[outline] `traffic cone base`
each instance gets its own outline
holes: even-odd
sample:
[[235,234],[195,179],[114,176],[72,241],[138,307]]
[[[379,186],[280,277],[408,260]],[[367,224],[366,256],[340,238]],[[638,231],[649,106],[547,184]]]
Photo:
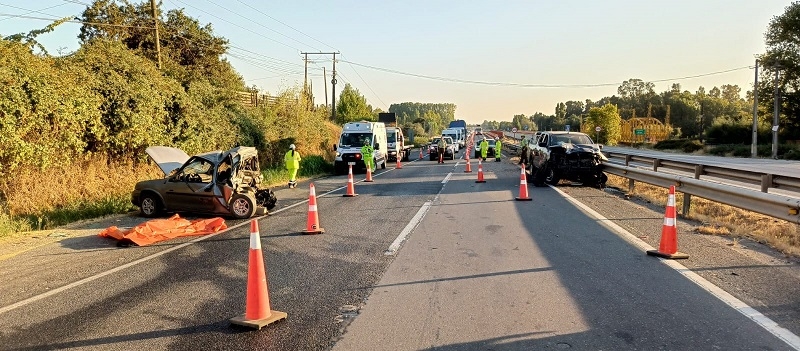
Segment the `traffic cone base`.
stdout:
[[257,329],[258,330],[268,325],[288,317],[288,313],[272,310],[271,311],[270,317],[264,319],[254,320],[247,320],[244,314],[230,319],[231,324]]
[[648,250],[646,255],[656,256],[669,259],[687,259],[689,258],[688,254],[687,254],[680,252],[676,252],[672,254],[666,253],[661,252],[657,250]]

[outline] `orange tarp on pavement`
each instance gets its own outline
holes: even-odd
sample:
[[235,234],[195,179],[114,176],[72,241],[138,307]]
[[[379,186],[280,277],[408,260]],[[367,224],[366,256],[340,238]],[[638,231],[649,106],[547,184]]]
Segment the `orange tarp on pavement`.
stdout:
[[112,226],[99,233],[99,237],[109,237],[114,238],[123,242],[132,242],[139,246],[143,246],[183,236],[193,236],[209,234],[217,232],[228,228],[223,219],[219,217],[207,219],[200,219],[192,221],[181,218],[177,213],[168,219],[155,219],[142,223],[131,229],[124,232],[120,230],[115,226]]

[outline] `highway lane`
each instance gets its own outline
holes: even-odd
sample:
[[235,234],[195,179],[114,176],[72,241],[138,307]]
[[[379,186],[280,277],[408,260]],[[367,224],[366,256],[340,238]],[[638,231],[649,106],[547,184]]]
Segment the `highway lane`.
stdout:
[[[685,324],[689,340],[706,337],[715,342],[713,334],[698,329],[718,330],[721,323],[757,344],[786,348],[717,301],[694,293],[697,288],[652,265],[644,255],[583,217],[550,188],[531,188],[532,203],[518,203],[508,200],[518,192],[518,169],[508,164],[485,163],[487,184],[474,184],[475,173],[465,174],[450,161],[442,166],[428,160],[405,164],[403,170],[379,171],[374,184],[356,183],[357,198],[342,198],[343,190],[318,198],[321,224],[328,233],[314,236],[297,234],[305,227],[306,205],[292,207],[260,220],[273,308],[289,313],[289,319],[255,333],[228,327],[228,319],[243,312],[249,229],[246,225],[181,248],[181,240],[154,248],[118,248],[100,238],[89,238],[55,247],[45,247],[0,263],[0,277],[5,281],[35,282],[46,276],[44,283],[2,288],[15,297],[4,299],[0,309],[10,304],[167,248],[178,248],[140,264],[0,314],[0,345],[9,350],[75,349],[272,349],[321,350],[330,348],[344,334],[336,349],[346,349],[358,323],[376,326],[393,321],[412,323],[398,314],[385,314],[379,323],[370,323],[373,301],[380,301],[386,278],[401,282],[393,272],[400,270],[412,278],[445,267],[440,285],[452,283],[469,285],[470,291],[459,298],[478,304],[481,299],[513,301],[530,286],[539,293],[530,301],[543,309],[533,309],[513,320],[522,323],[507,330],[518,330],[534,319],[535,325],[561,327],[567,337],[562,339],[546,333],[510,335],[503,328],[511,322],[490,316],[490,321],[499,321],[495,329],[449,329],[458,319],[441,312],[426,322],[427,329],[444,331],[442,349],[469,349],[490,344],[495,337],[510,349],[536,342],[551,342],[559,348],[563,339],[581,345],[606,338],[605,345],[632,347],[673,334],[683,338]],[[399,251],[397,259],[383,254],[417,212],[428,202],[435,204]],[[280,189],[281,209],[308,199],[307,183],[296,189]],[[670,282],[666,292],[692,296],[689,304],[664,294],[663,287],[637,287],[638,280]],[[345,185],[346,176],[315,180],[318,195]],[[601,298],[612,298],[619,290],[619,285],[633,289],[620,296],[635,295],[606,307]],[[687,307],[701,309],[689,311],[691,318],[661,330],[657,323],[669,324]],[[413,252],[427,241],[436,241],[438,249],[415,256]],[[507,278],[548,277],[522,287]],[[474,311],[459,304],[456,317],[474,318]],[[504,252],[500,246],[521,239],[527,245]],[[625,278],[630,265],[645,262],[649,268],[638,268],[633,278]],[[500,317],[520,312],[506,305],[481,304],[501,308]],[[487,234],[484,242],[468,235],[476,230]],[[653,313],[664,312],[671,317],[666,321],[653,317]],[[11,266],[29,261],[22,274]],[[398,308],[413,312],[413,304],[397,303]],[[495,279],[486,286],[466,281]],[[648,314],[650,320],[640,321],[628,317]],[[680,306],[674,312],[663,304],[675,302]],[[603,194],[582,193],[585,201]],[[458,235],[460,248],[448,247]],[[547,323],[538,320],[540,315],[552,314]],[[397,287],[431,285],[426,281]],[[476,264],[480,257],[498,261]],[[406,344],[400,343],[383,348],[395,350]],[[460,330],[474,338],[461,340]],[[779,314],[782,306],[767,306]],[[368,332],[378,338],[380,328]],[[361,316],[356,317],[357,310],[366,305]],[[506,228],[522,228],[509,234]],[[720,333],[726,339],[732,331]],[[447,257],[455,251],[460,257]],[[420,335],[404,334],[410,339]]]
[[785,343],[657,259],[648,256],[612,232],[600,221],[565,199],[560,192],[550,188],[532,188],[533,202],[515,202],[518,169],[508,164],[498,169],[496,164],[489,163],[498,179],[476,186],[468,176],[454,175],[421,224],[379,282],[359,317],[351,324],[334,350],[517,350],[578,348],[618,350],[627,349],[722,349],[726,350],[791,349]]
[[[383,253],[424,203],[431,200],[442,187],[441,181],[455,162],[437,167],[434,162],[407,163],[402,170],[377,171],[374,183],[356,183],[357,198],[343,198],[344,189],[318,198],[321,226],[327,230],[324,235],[300,235],[306,224],[307,206],[300,205],[259,220],[273,308],[290,313],[288,319],[258,333],[246,332],[229,327],[227,319],[244,312],[249,227],[245,225],[120,271],[0,314],[0,344],[5,349],[175,349],[273,349],[320,350],[330,346],[347,320],[348,310],[364,302],[369,292],[361,288],[375,283],[392,259]],[[189,239],[164,244],[160,247],[118,249],[103,238],[85,238],[92,243],[85,254],[76,246],[60,248],[65,252],[50,252],[54,247],[44,247],[2,262],[2,277],[9,277],[18,284],[4,287],[13,296],[3,301],[5,305],[92,275],[102,270],[121,265]],[[308,187],[280,191],[280,207],[308,199]],[[318,196],[345,185],[346,175],[315,180]],[[15,264],[29,262],[21,271],[15,271]],[[30,289],[26,283],[41,281]],[[356,181],[363,179],[363,174],[357,174]]]

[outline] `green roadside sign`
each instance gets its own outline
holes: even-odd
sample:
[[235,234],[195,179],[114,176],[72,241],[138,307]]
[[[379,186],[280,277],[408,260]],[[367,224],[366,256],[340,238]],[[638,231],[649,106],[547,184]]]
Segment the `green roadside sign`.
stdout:
[[635,129],[635,135],[645,135],[645,129]]

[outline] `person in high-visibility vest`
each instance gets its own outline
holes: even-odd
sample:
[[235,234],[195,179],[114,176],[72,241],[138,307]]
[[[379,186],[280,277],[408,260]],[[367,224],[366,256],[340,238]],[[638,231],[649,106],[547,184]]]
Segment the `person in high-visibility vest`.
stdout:
[[495,147],[495,162],[501,162],[501,156],[502,144],[498,137],[496,137],[495,140],[496,140]]
[[296,183],[296,176],[298,172],[300,165],[301,158],[300,153],[296,151],[296,147],[294,144],[290,144],[290,149],[285,155],[284,160],[286,168],[289,174],[289,188],[295,188],[297,184]]
[[447,147],[447,143],[443,136],[439,138],[439,139],[437,147],[438,158],[439,162],[437,163],[444,163],[444,155],[446,151]]
[[485,138],[481,141],[480,145],[480,149],[482,161],[486,161],[487,156],[488,152],[489,144],[487,139]]
[[526,162],[526,157],[528,146],[528,140],[527,140],[525,135],[523,135],[520,142],[521,150],[519,164]]
[[363,143],[361,150],[362,157],[365,163],[365,167],[369,168],[370,172],[375,172],[375,166],[373,163],[373,157],[374,149],[371,144],[371,140],[368,138],[364,138]]

